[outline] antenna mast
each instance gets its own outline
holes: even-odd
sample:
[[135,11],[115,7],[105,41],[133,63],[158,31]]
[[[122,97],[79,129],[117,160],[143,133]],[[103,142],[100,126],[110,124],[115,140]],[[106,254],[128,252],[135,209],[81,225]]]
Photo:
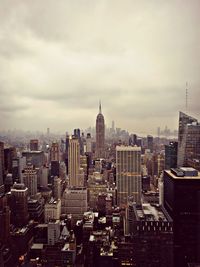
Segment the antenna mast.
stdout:
[[186,104],[185,102],[186,106],[186,114],[188,111],[188,82],[186,82]]

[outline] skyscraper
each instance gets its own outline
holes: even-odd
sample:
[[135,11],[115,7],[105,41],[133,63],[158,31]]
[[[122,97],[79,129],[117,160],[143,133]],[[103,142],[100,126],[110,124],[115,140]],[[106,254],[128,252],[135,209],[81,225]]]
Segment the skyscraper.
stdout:
[[80,179],[80,146],[78,138],[77,138],[73,136],[69,141],[68,162],[69,160],[69,182],[70,186],[81,186],[82,184],[81,180]]
[[105,126],[104,117],[101,110],[101,103],[100,101],[99,108],[99,114],[97,115],[96,122],[96,157],[99,158],[104,158],[105,150]]
[[191,166],[190,161],[196,160],[200,160],[200,125],[196,119],[183,113],[184,112],[180,112],[179,115],[179,123],[178,144],[178,155],[177,164],[179,167],[184,166]]
[[167,211],[173,220],[174,244],[174,267],[178,266],[187,267],[189,262],[190,263],[200,262],[200,173],[196,170],[190,167],[174,168],[170,170],[164,170],[164,206]]
[[117,201],[118,205],[127,204],[128,198],[128,197],[132,197],[133,202],[135,202],[139,205],[141,198],[141,147],[123,146],[117,146],[116,149],[116,171],[117,193]]

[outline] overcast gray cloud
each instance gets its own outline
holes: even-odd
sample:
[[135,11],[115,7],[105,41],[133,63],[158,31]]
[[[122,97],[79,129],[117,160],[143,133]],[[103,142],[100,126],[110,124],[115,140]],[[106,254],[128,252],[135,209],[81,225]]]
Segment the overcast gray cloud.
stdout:
[[22,1],[0,0],[0,116],[2,129],[13,128],[36,130],[45,130],[48,126],[54,131],[70,131],[75,127],[85,128],[90,125],[94,125],[97,112],[99,99],[101,99],[107,126],[114,120],[117,126],[136,132],[153,133],[159,125],[163,128],[166,124],[173,129],[177,128],[178,110],[185,110],[185,82],[189,82],[189,108],[190,114],[199,117],[200,61],[200,39],[199,18],[200,0],[179,0],[174,1],[154,0],[150,1],[142,0],[102,0],[98,1],[90,0],[79,0],[75,1],[65,0],[26,0]]

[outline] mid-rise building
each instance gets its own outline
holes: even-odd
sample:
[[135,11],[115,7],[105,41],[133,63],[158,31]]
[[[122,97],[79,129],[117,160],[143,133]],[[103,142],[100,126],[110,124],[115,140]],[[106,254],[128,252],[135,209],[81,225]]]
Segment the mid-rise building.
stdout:
[[60,199],[56,200],[52,198],[51,199],[48,203],[45,204],[44,211],[45,222],[48,222],[53,219],[54,220],[58,220],[60,219],[61,211],[61,201]]
[[125,146],[117,146],[116,149],[116,172],[117,194],[117,204],[120,205],[126,205],[128,201],[129,196],[130,197],[138,204],[140,203],[141,199],[142,182],[141,181],[141,148],[139,147]]
[[73,219],[75,220],[82,219],[83,213],[87,211],[87,189],[83,187],[78,188],[78,187],[74,188],[69,188],[65,189],[65,190],[62,197],[62,213],[67,214],[71,214]]
[[58,220],[53,220],[49,222],[48,225],[48,245],[55,245],[55,243],[59,240],[60,234],[60,221]]

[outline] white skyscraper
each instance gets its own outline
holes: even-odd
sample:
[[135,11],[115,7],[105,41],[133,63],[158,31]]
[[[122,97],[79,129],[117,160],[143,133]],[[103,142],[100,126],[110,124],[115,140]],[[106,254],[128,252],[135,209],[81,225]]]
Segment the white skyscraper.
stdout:
[[117,193],[117,201],[118,205],[126,205],[128,200],[128,197],[132,197],[132,201],[137,202],[135,203],[139,204],[141,200],[141,147],[123,146],[117,146],[116,149],[116,171]]

